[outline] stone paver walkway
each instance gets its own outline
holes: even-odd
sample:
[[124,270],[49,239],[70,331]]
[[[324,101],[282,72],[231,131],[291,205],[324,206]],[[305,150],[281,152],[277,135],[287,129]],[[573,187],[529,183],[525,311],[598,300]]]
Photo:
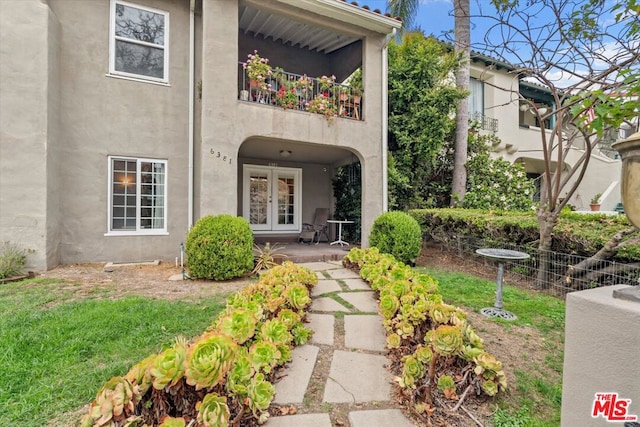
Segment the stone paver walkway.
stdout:
[[316,262],[301,264],[315,271],[319,279],[318,285],[313,290],[308,325],[315,333],[308,344],[294,349],[293,359],[283,373],[284,377],[276,383],[276,393],[273,404],[283,406],[294,405],[298,411],[296,415],[271,417],[265,425],[269,427],[386,427],[411,427],[415,425],[401,413],[391,394],[392,377],[386,368],[386,336],[382,324],[383,318],[377,314],[377,301],[368,284],[351,271],[342,267],[340,262]]

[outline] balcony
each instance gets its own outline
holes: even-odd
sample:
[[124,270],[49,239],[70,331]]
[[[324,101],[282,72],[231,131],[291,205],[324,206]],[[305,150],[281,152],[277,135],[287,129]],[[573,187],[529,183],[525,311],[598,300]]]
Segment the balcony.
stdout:
[[469,118],[471,122],[477,123],[478,128],[482,130],[490,131],[494,133],[498,132],[498,119],[488,117],[482,113],[478,112],[474,112],[469,115]]
[[363,120],[361,104],[362,92],[353,85],[337,83],[334,76],[324,76],[317,78],[285,71],[279,68],[271,69],[266,77],[259,80],[250,79],[247,67],[241,62],[239,66],[239,77],[238,98],[241,102],[256,103],[279,108],[295,110],[324,115],[329,120],[336,118],[359,120]]

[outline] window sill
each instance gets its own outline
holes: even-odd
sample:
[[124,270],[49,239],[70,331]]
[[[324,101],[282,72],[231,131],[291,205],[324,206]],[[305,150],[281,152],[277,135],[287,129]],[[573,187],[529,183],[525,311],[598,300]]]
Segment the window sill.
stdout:
[[167,236],[170,234],[166,231],[113,231],[109,232],[103,234],[107,237],[122,236]]
[[126,76],[115,74],[108,73],[104,75],[107,77],[125,80],[156,85],[160,86],[171,87],[171,85],[167,82],[158,81],[145,79],[143,78],[138,78]]

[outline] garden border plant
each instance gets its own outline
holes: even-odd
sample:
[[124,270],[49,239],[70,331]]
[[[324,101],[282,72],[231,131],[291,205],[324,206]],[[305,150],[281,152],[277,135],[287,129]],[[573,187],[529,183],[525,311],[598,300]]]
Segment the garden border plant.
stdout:
[[461,407],[467,395],[473,393],[494,396],[508,387],[501,362],[485,351],[483,341],[476,333],[466,319],[466,313],[457,307],[443,303],[436,279],[426,274],[420,274],[388,254],[382,254],[376,247],[366,249],[353,248],[343,259],[344,266],[359,272],[360,277],[368,282],[379,297],[379,312],[384,318],[383,324],[387,333],[386,341],[394,379],[400,389],[401,399],[409,403],[408,408],[417,418],[430,425],[431,416],[444,409],[439,401],[458,401],[454,409]]
[[259,281],[230,297],[226,308],[203,334],[191,342],[179,337],[173,346],[156,355],[149,356],[133,367],[125,376],[112,378],[100,389],[80,425],[97,427],[104,426],[122,427],[152,425],[184,427],[195,420],[195,426],[239,426],[248,418],[254,418],[261,424],[270,416],[267,410],[275,394],[274,382],[276,369],[292,359],[292,347],[304,344],[311,337],[312,331],[304,327],[303,320],[311,300],[309,293],[318,280],[314,272],[304,267],[287,261],[261,275]]

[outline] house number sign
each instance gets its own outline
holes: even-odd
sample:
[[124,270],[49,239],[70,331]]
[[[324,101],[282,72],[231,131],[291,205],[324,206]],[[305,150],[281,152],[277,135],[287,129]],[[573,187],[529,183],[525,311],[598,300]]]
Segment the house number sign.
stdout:
[[228,162],[230,164],[232,163],[232,159],[231,156],[224,155],[219,151],[217,151],[212,148],[211,150],[210,148],[210,154],[224,162]]

